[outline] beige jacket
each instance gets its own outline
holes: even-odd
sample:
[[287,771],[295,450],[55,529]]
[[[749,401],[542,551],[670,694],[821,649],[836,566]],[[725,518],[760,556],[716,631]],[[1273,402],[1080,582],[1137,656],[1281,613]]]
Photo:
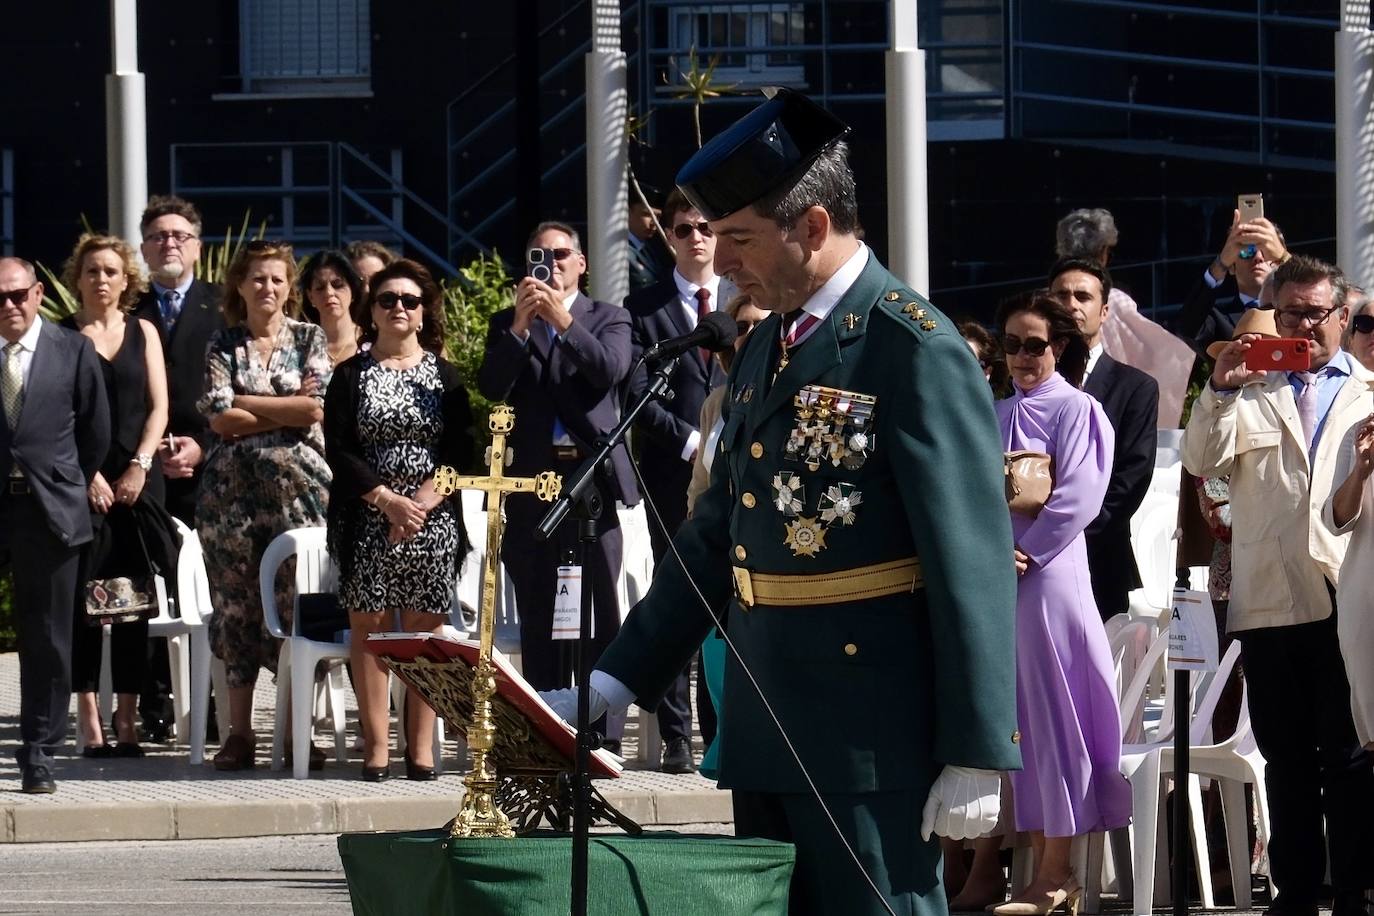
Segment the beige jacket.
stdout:
[[1217,395],[1209,383],[1196,400],[1182,440],[1183,465],[1196,477],[1229,476],[1232,512],[1232,586],[1227,626],[1229,632],[1312,622],[1330,617],[1331,605],[1326,582],[1336,586],[1349,535],[1335,532],[1323,520],[1323,507],[1337,484],[1334,473],[1340,457],[1352,447],[1355,426],[1374,409],[1374,376],[1351,358],[1352,373],[1330,407],[1311,467],[1308,460],[1294,394],[1285,373],[1275,373],[1234,393]]
[[1374,655],[1374,478],[1365,481],[1357,513],[1341,528],[1335,529],[1333,506],[1334,492],[1347,478],[1354,464],[1354,448],[1346,448],[1338,456],[1333,483],[1332,499],[1328,499],[1323,508],[1323,519],[1326,525],[1342,533],[1351,532],[1351,539],[1337,593],[1338,620],[1337,625],[1338,638],[1351,690],[1352,714],[1360,744],[1374,750],[1374,665],[1369,664]]

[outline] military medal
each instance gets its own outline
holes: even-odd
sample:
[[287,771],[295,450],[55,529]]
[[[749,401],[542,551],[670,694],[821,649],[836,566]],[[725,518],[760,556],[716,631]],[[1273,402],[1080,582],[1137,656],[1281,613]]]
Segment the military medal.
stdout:
[[803,509],[805,496],[803,486],[798,476],[792,472],[777,472],[773,477],[772,487],[775,507],[786,517],[791,518],[798,516]]
[[815,557],[825,546],[825,529],[816,518],[798,517],[787,523],[786,530],[785,545],[791,548],[794,556],[803,557]]
[[826,459],[833,466],[853,470],[861,469],[875,443],[871,427],[876,400],[873,396],[815,385],[807,385],[794,396],[796,422],[784,447],[784,458],[803,462],[810,471],[817,471]]
[[844,526],[851,526],[855,520],[855,508],[862,504],[862,493],[851,484],[840,483],[827,487],[819,500],[820,518],[827,525],[838,523]]

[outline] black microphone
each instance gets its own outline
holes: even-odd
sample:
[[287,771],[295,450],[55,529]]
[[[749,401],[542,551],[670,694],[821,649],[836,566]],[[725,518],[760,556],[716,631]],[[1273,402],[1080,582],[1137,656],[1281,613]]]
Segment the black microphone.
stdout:
[[700,318],[696,327],[691,333],[658,342],[645,350],[643,356],[645,362],[662,363],[696,347],[719,352],[732,346],[738,334],[738,327],[735,320],[723,312],[715,311]]

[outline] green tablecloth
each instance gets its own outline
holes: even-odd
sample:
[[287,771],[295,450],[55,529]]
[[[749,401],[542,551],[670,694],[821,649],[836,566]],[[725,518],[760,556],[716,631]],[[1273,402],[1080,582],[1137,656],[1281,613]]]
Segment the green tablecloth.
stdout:
[[[511,840],[473,839],[450,840],[443,832],[432,831],[344,834],[337,840],[356,916],[468,914],[564,914],[569,912],[571,837],[551,832]],[[724,916],[739,914],[785,914],[795,851],[790,844],[764,840],[649,832],[638,838],[593,834],[589,847],[589,915],[610,916],[653,914]]]

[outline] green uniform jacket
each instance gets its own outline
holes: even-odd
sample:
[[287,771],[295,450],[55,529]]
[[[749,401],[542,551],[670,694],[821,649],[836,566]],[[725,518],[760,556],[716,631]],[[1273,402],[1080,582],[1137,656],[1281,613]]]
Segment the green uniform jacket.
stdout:
[[[872,255],[859,278],[771,384],[778,353],[779,319],[774,315],[758,327],[735,363],[722,413],[724,425],[709,487],[674,540],[683,562],[710,605],[728,614],[727,630],[817,786],[823,792],[925,791],[945,763],[998,770],[1020,768],[1016,720],[1014,650],[1015,579],[1010,521],[1004,494],[1002,450],[989,387],[967,345],[948,319],[898,281]],[[597,666],[626,684],[644,707],[653,708],[712,626],[680,564],[669,555]],[[736,658],[728,657],[720,739],[721,787],[780,793],[807,791],[805,780]],[[913,556],[920,557],[925,587],[911,594],[811,607],[741,607],[732,601],[734,564],[768,574],[824,574]],[[868,458],[855,470],[824,461],[816,472],[783,454],[796,420],[795,395],[809,384],[875,396]],[[816,517],[823,492],[840,483],[852,485],[862,497],[850,526],[834,521],[824,529],[825,547],[813,556],[798,556],[785,544],[788,520],[775,502],[776,473],[791,472],[803,483],[801,517]]]

